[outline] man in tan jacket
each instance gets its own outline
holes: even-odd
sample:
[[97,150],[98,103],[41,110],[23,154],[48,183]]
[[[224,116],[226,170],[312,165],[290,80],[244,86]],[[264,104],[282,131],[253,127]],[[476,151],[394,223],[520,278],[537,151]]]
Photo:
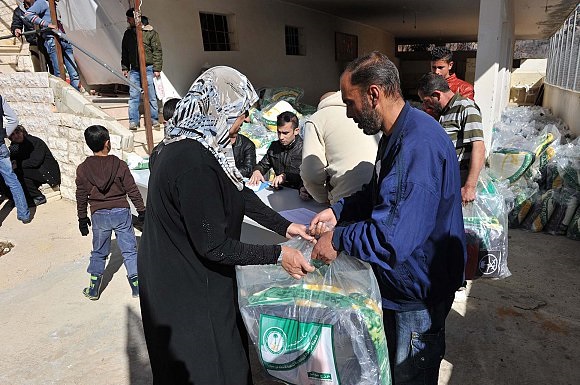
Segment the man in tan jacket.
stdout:
[[[305,122],[304,131],[304,139],[300,174],[305,187],[315,200],[321,203],[329,202],[333,204],[342,198],[350,195],[360,189],[363,184],[368,183],[372,175],[380,134],[372,136],[364,134],[354,121],[346,116],[346,107],[342,100],[340,91],[326,93],[322,96],[317,111]],[[344,151],[346,145],[349,151]]]

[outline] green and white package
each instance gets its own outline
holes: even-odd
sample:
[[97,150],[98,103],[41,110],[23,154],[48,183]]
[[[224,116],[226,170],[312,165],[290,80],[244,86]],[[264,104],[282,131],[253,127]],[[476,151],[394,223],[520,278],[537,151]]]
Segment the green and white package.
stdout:
[[[248,332],[266,371],[271,375],[290,384],[311,385],[362,385],[391,384],[387,345],[383,327],[380,294],[374,273],[368,264],[352,257],[342,254],[330,265],[322,265],[317,270],[298,281],[289,276],[280,266],[270,265],[237,267],[239,306]],[[293,240],[288,246],[301,248],[304,255],[310,257],[311,246],[303,240]]]

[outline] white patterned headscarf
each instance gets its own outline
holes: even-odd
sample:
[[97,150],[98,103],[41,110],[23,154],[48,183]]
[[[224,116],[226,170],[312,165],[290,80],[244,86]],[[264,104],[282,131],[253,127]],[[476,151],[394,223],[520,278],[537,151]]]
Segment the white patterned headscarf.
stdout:
[[173,116],[168,122],[166,129],[166,137],[164,141],[165,145],[184,139],[192,139],[198,141],[212,153],[228,176],[240,191],[243,189],[243,177],[236,167],[229,138],[229,131],[236,119],[250,109],[254,102],[258,100],[258,96],[249,80],[240,72],[230,67],[224,66],[218,66],[209,69],[196,79],[186,95],[177,105]]

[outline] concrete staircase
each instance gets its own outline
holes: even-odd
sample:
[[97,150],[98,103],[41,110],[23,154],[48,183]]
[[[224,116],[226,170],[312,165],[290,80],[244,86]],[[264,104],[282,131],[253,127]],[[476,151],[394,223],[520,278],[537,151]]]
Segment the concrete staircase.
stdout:
[[[87,99],[104,112],[118,121],[122,125],[127,128],[129,127],[128,106],[129,97],[125,94],[118,94],[115,96],[87,96]],[[140,127],[137,131],[132,131],[134,135],[133,144],[134,142],[134,152],[143,157],[147,155],[147,144],[144,119],[142,115],[140,122]],[[153,141],[155,145],[163,139],[163,129],[159,130],[153,130]],[[160,116],[160,122],[162,122],[161,115],[161,106],[159,106]]]

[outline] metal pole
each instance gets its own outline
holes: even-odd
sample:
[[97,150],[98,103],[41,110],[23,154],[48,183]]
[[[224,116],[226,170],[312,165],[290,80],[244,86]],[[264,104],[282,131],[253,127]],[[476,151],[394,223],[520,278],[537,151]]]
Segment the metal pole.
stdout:
[[141,94],[142,90],[140,86],[124,77],[123,75],[111,67],[106,63],[102,61],[86,50],[68,39],[64,33],[54,31],[54,33],[58,35],[62,40],[66,41],[100,65],[102,66],[129,86],[134,88],[136,88]]
[[[64,64],[63,60],[62,49],[61,44],[59,39],[55,37],[54,39],[55,43],[58,65],[60,72],[60,78],[66,81],[66,76]],[[51,15],[52,23],[56,28],[58,32],[58,21],[56,7],[55,0],[49,0],[49,7]]]
[[565,60],[565,72],[563,82],[563,88],[568,88],[568,84],[570,68],[569,63],[570,65],[570,61],[565,59],[569,59],[571,51],[570,40],[571,35],[570,32],[571,21],[570,17],[567,21],[567,24],[565,28],[566,30],[566,44],[564,60]]
[[[573,48],[575,44],[575,37],[576,39],[575,33],[577,28],[577,24],[578,8],[577,8],[574,14],[573,22],[572,39],[572,43],[570,51],[569,70],[569,72],[571,71],[572,67],[572,58],[574,57],[573,52]],[[573,88],[569,88],[567,80],[567,88],[573,90],[575,90],[576,86],[576,79],[578,68],[578,56],[577,53],[575,57],[576,59],[576,66],[575,70],[574,83],[572,87]],[[570,80],[570,73],[569,73],[568,80]],[[578,46],[577,43],[576,46]]]
[[548,58],[547,62],[546,77],[546,82],[551,84],[552,82],[551,78],[553,63],[553,35],[549,40]]
[[143,91],[142,95],[143,99],[145,128],[147,144],[147,151],[150,155],[153,147],[153,140],[151,116],[149,101],[149,96],[145,55],[143,43],[143,35],[141,19],[141,13],[140,8],[141,4],[141,0],[135,0],[134,14],[137,43],[139,62],[139,68],[141,80],[141,86]]

